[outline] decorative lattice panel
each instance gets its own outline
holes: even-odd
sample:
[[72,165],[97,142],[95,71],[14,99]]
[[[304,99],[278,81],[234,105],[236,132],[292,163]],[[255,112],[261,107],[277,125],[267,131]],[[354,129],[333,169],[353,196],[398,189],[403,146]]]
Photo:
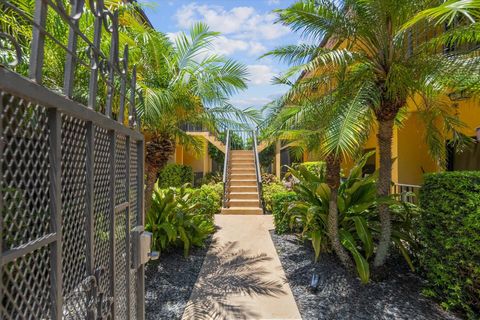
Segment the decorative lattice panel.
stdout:
[[100,290],[108,295],[110,291],[110,224],[110,212],[111,208],[110,197],[110,165],[111,161],[110,148],[111,140],[108,131],[96,126],[95,130],[94,165],[94,249],[94,262],[96,269],[102,269],[99,286]]
[[73,117],[62,115],[62,141],[61,145],[62,159],[62,214],[63,258],[63,287],[65,307],[64,314],[65,318],[82,319],[86,317],[87,309],[87,294],[82,283],[87,276],[86,267],[86,198],[86,123]]

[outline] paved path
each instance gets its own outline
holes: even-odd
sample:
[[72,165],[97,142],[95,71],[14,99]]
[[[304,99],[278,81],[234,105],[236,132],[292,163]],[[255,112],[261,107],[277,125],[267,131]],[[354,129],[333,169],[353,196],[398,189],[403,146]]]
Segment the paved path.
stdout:
[[243,215],[216,215],[215,220],[219,229],[215,235],[184,313],[182,319],[301,319],[299,312],[290,288],[286,280],[284,271],[268,231],[273,229],[272,217],[268,215],[251,216]]

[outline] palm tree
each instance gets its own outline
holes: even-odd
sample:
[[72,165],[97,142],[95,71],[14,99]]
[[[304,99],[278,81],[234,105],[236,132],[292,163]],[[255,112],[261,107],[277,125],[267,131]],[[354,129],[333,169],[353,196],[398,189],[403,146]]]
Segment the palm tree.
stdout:
[[[354,88],[355,83],[344,78],[345,72],[331,72],[330,77],[335,79],[335,86],[330,86],[327,94],[316,96],[313,88],[319,88],[319,77],[313,76],[300,78],[280,100],[267,107],[271,114],[270,121],[264,134],[268,137],[276,139],[284,139],[295,142],[301,147],[317,154],[326,161],[326,181],[330,190],[329,209],[327,223],[328,234],[332,248],[348,271],[353,269],[352,259],[341,242],[338,226],[338,194],[340,182],[341,161],[357,156],[370,131],[372,112],[367,108],[362,107],[371,99],[368,95],[369,91],[364,87]],[[284,84],[282,79],[277,79]]]
[[[340,67],[354,83],[361,84],[371,98],[363,106],[374,113],[378,129],[377,137],[379,148],[380,165],[377,186],[377,195],[382,198],[388,196],[390,192],[392,176],[392,145],[393,129],[395,122],[405,111],[407,100],[414,99],[419,95],[423,99],[417,106],[427,111],[435,109],[445,110],[447,106],[438,104],[440,94],[445,92],[446,84],[444,79],[447,72],[454,75],[459,69],[455,63],[439,52],[411,43],[408,33],[401,27],[415,15],[430,6],[432,1],[398,0],[346,0],[341,2],[333,0],[306,0],[297,2],[286,9],[278,10],[278,22],[288,26],[295,32],[300,32],[315,43],[311,45],[305,44],[280,48],[270,53],[295,65],[283,76],[284,80],[301,71],[308,74],[320,73],[316,80],[319,84],[317,92],[321,95],[334,85],[336,80],[331,73]],[[373,266],[380,267],[385,263],[391,239],[391,217],[387,204],[379,206],[379,213],[381,224],[381,233]],[[433,153],[442,156],[443,145],[437,144]],[[417,31],[426,34],[431,26],[427,24]],[[450,117],[444,117],[443,121],[455,121]],[[455,130],[454,124],[450,129]]]
[[189,34],[181,33],[177,36],[170,50],[165,50],[166,39],[164,35],[153,30],[137,33],[135,40],[141,49],[137,63],[139,75],[139,85],[144,98],[139,110],[142,121],[142,128],[146,138],[146,148],[145,167],[146,173],[145,208],[149,210],[153,189],[159,172],[165,165],[174,152],[177,141],[197,152],[201,152],[201,141],[182,130],[182,124],[189,123],[203,126],[213,131],[218,125],[245,122],[256,117],[257,113],[252,110],[240,111],[228,103],[228,97],[238,91],[246,88],[247,74],[246,67],[238,62],[209,52],[213,40],[220,34],[212,31],[204,24],[198,23],[191,28]]

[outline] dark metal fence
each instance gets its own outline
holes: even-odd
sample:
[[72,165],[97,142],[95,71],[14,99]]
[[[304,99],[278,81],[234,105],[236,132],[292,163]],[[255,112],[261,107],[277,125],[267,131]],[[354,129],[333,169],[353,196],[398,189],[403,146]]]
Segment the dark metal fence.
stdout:
[[[118,11],[108,11],[102,1],[73,0],[66,6],[62,0],[35,0],[31,13],[25,1],[0,1],[0,15],[11,17],[12,25],[0,24],[0,212],[0,319],[144,319],[144,266],[132,265],[132,229],[143,224],[143,184],[144,140],[137,127],[135,69],[128,66],[128,48],[124,49],[121,60],[118,48]],[[57,45],[63,72],[59,75],[46,70],[45,63],[55,64],[51,55],[53,45]],[[64,27],[68,35],[65,44],[51,32],[53,18],[56,30]],[[89,35],[80,29],[83,16],[93,22],[93,32]],[[108,47],[102,44],[102,32],[109,36]]]

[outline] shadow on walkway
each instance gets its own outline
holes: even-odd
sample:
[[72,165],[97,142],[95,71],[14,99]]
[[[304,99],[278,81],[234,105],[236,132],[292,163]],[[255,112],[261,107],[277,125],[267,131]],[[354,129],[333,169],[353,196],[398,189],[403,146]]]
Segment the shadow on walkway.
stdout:
[[246,303],[241,303],[242,297],[268,296],[273,297],[278,297],[286,294],[282,282],[275,280],[268,280],[275,271],[266,268],[273,259],[265,254],[254,254],[250,251],[238,248],[238,241],[226,243],[222,246],[215,247],[216,243],[212,243],[211,249],[208,253],[203,265],[201,274],[184,312],[183,319],[248,319],[261,317]]

